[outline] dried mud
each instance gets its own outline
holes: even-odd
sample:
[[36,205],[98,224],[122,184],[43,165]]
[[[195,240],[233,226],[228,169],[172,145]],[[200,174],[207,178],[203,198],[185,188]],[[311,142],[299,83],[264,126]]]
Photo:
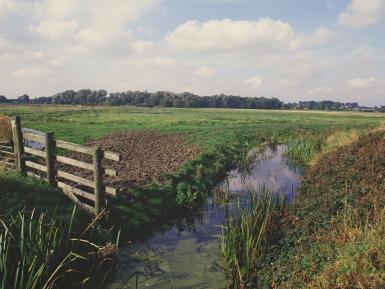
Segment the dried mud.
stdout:
[[[130,187],[136,185],[145,185],[155,181],[161,181],[164,174],[175,172],[187,161],[195,158],[201,153],[198,148],[186,143],[186,134],[170,134],[139,132],[124,132],[111,134],[96,140],[89,140],[84,144],[88,146],[99,146],[104,150],[120,153],[123,159],[119,162],[103,160],[103,166],[113,169],[117,171],[117,177],[105,177],[105,184],[119,189],[125,191]],[[65,165],[60,165],[60,169],[83,177],[92,178],[91,174],[79,169]],[[75,153],[70,157],[87,162],[92,163],[91,157],[87,155]]]

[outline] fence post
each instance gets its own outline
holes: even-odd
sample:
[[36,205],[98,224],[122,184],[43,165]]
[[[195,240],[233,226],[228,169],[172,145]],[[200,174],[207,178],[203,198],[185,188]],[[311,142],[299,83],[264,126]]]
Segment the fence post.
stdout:
[[103,196],[102,171],[102,151],[99,147],[95,147],[93,151],[93,155],[94,175],[95,197],[95,214],[96,216],[100,214],[101,210],[101,205],[103,200]]
[[45,134],[45,145],[46,157],[47,177],[48,183],[52,186],[56,185],[55,174],[55,146],[54,133],[50,132]]
[[24,148],[23,143],[23,138],[21,125],[20,116],[16,116],[11,119],[12,129],[13,138],[13,142],[15,157],[16,170],[20,171],[21,172],[25,172]]

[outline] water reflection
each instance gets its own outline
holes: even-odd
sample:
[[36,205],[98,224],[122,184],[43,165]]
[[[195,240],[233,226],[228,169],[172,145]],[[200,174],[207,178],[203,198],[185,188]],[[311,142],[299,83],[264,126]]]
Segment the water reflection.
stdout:
[[199,213],[189,222],[177,222],[169,229],[143,242],[136,242],[120,250],[121,265],[113,277],[113,281],[107,288],[112,289],[143,288],[208,288],[213,289],[225,288],[226,282],[224,274],[221,268],[220,240],[221,228],[225,218],[224,201],[231,202],[244,192],[257,191],[262,187],[269,191],[276,193],[286,193],[289,199],[293,197],[300,182],[301,171],[292,163],[283,157],[284,145],[275,147],[267,147],[263,154],[256,156],[248,172],[237,170],[230,172],[228,179],[221,184],[213,195],[209,197]]

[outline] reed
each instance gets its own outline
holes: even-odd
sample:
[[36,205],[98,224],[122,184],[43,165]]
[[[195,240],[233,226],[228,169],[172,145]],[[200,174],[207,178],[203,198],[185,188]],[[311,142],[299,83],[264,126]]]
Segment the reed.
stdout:
[[50,216],[44,213],[36,214],[34,210],[30,213],[20,212],[7,223],[0,219],[0,289],[40,289],[63,288],[87,288],[93,278],[101,272],[103,265],[116,247],[109,245],[112,249],[107,255],[105,252],[107,247],[101,247],[89,241],[85,241],[89,233],[76,235],[73,231],[75,208],[69,219],[60,220],[53,215]]
[[268,230],[273,224],[272,219],[273,215],[281,210],[284,206],[284,200],[281,196],[277,197],[264,189],[259,193],[248,193],[238,200],[233,207],[228,207],[226,220],[222,230],[221,246],[222,254],[225,260],[225,269],[229,282],[228,287],[233,288],[253,288],[252,282],[257,269],[257,259],[261,254],[268,240],[267,236]]
[[322,134],[316,134],[312,135],[296,137],[293,137],[288,140],[285,152],[286,155],[293,160],[299,162],[303,164],[308,164],[311,160],[314,155],[321,151],[323,145],[325,141],[325,136]]

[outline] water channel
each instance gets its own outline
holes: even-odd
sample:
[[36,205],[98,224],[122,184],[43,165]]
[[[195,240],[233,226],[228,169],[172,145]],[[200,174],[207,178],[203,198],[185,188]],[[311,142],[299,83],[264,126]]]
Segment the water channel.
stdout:
[[[201,211],[191,224],[179,222],[172,226],[167,230],[157,234],[143,242],[136,242],[120,249],[120,264],[107,288],[112,289],[148,288],[173,289],[189,288],[200,289],[221,289],[226,287],[226,280],[221,264],[220,240],[221,236],[221,227],[225,219],[225,212],[223,203],[215,201],[215,197],[209,196]],[[289,160],[284,157],[284,145],[267,146],[265,151],[257,157],[246,174],[236,170],[230,172],[228,178],[217,188],[220,192],[228,195],[231,202],[246,192],[258,192],[262,187],[274,193],[283,193],[287,195],[288,201],[292,199],[300,183],[301,169],[297,167]]]

